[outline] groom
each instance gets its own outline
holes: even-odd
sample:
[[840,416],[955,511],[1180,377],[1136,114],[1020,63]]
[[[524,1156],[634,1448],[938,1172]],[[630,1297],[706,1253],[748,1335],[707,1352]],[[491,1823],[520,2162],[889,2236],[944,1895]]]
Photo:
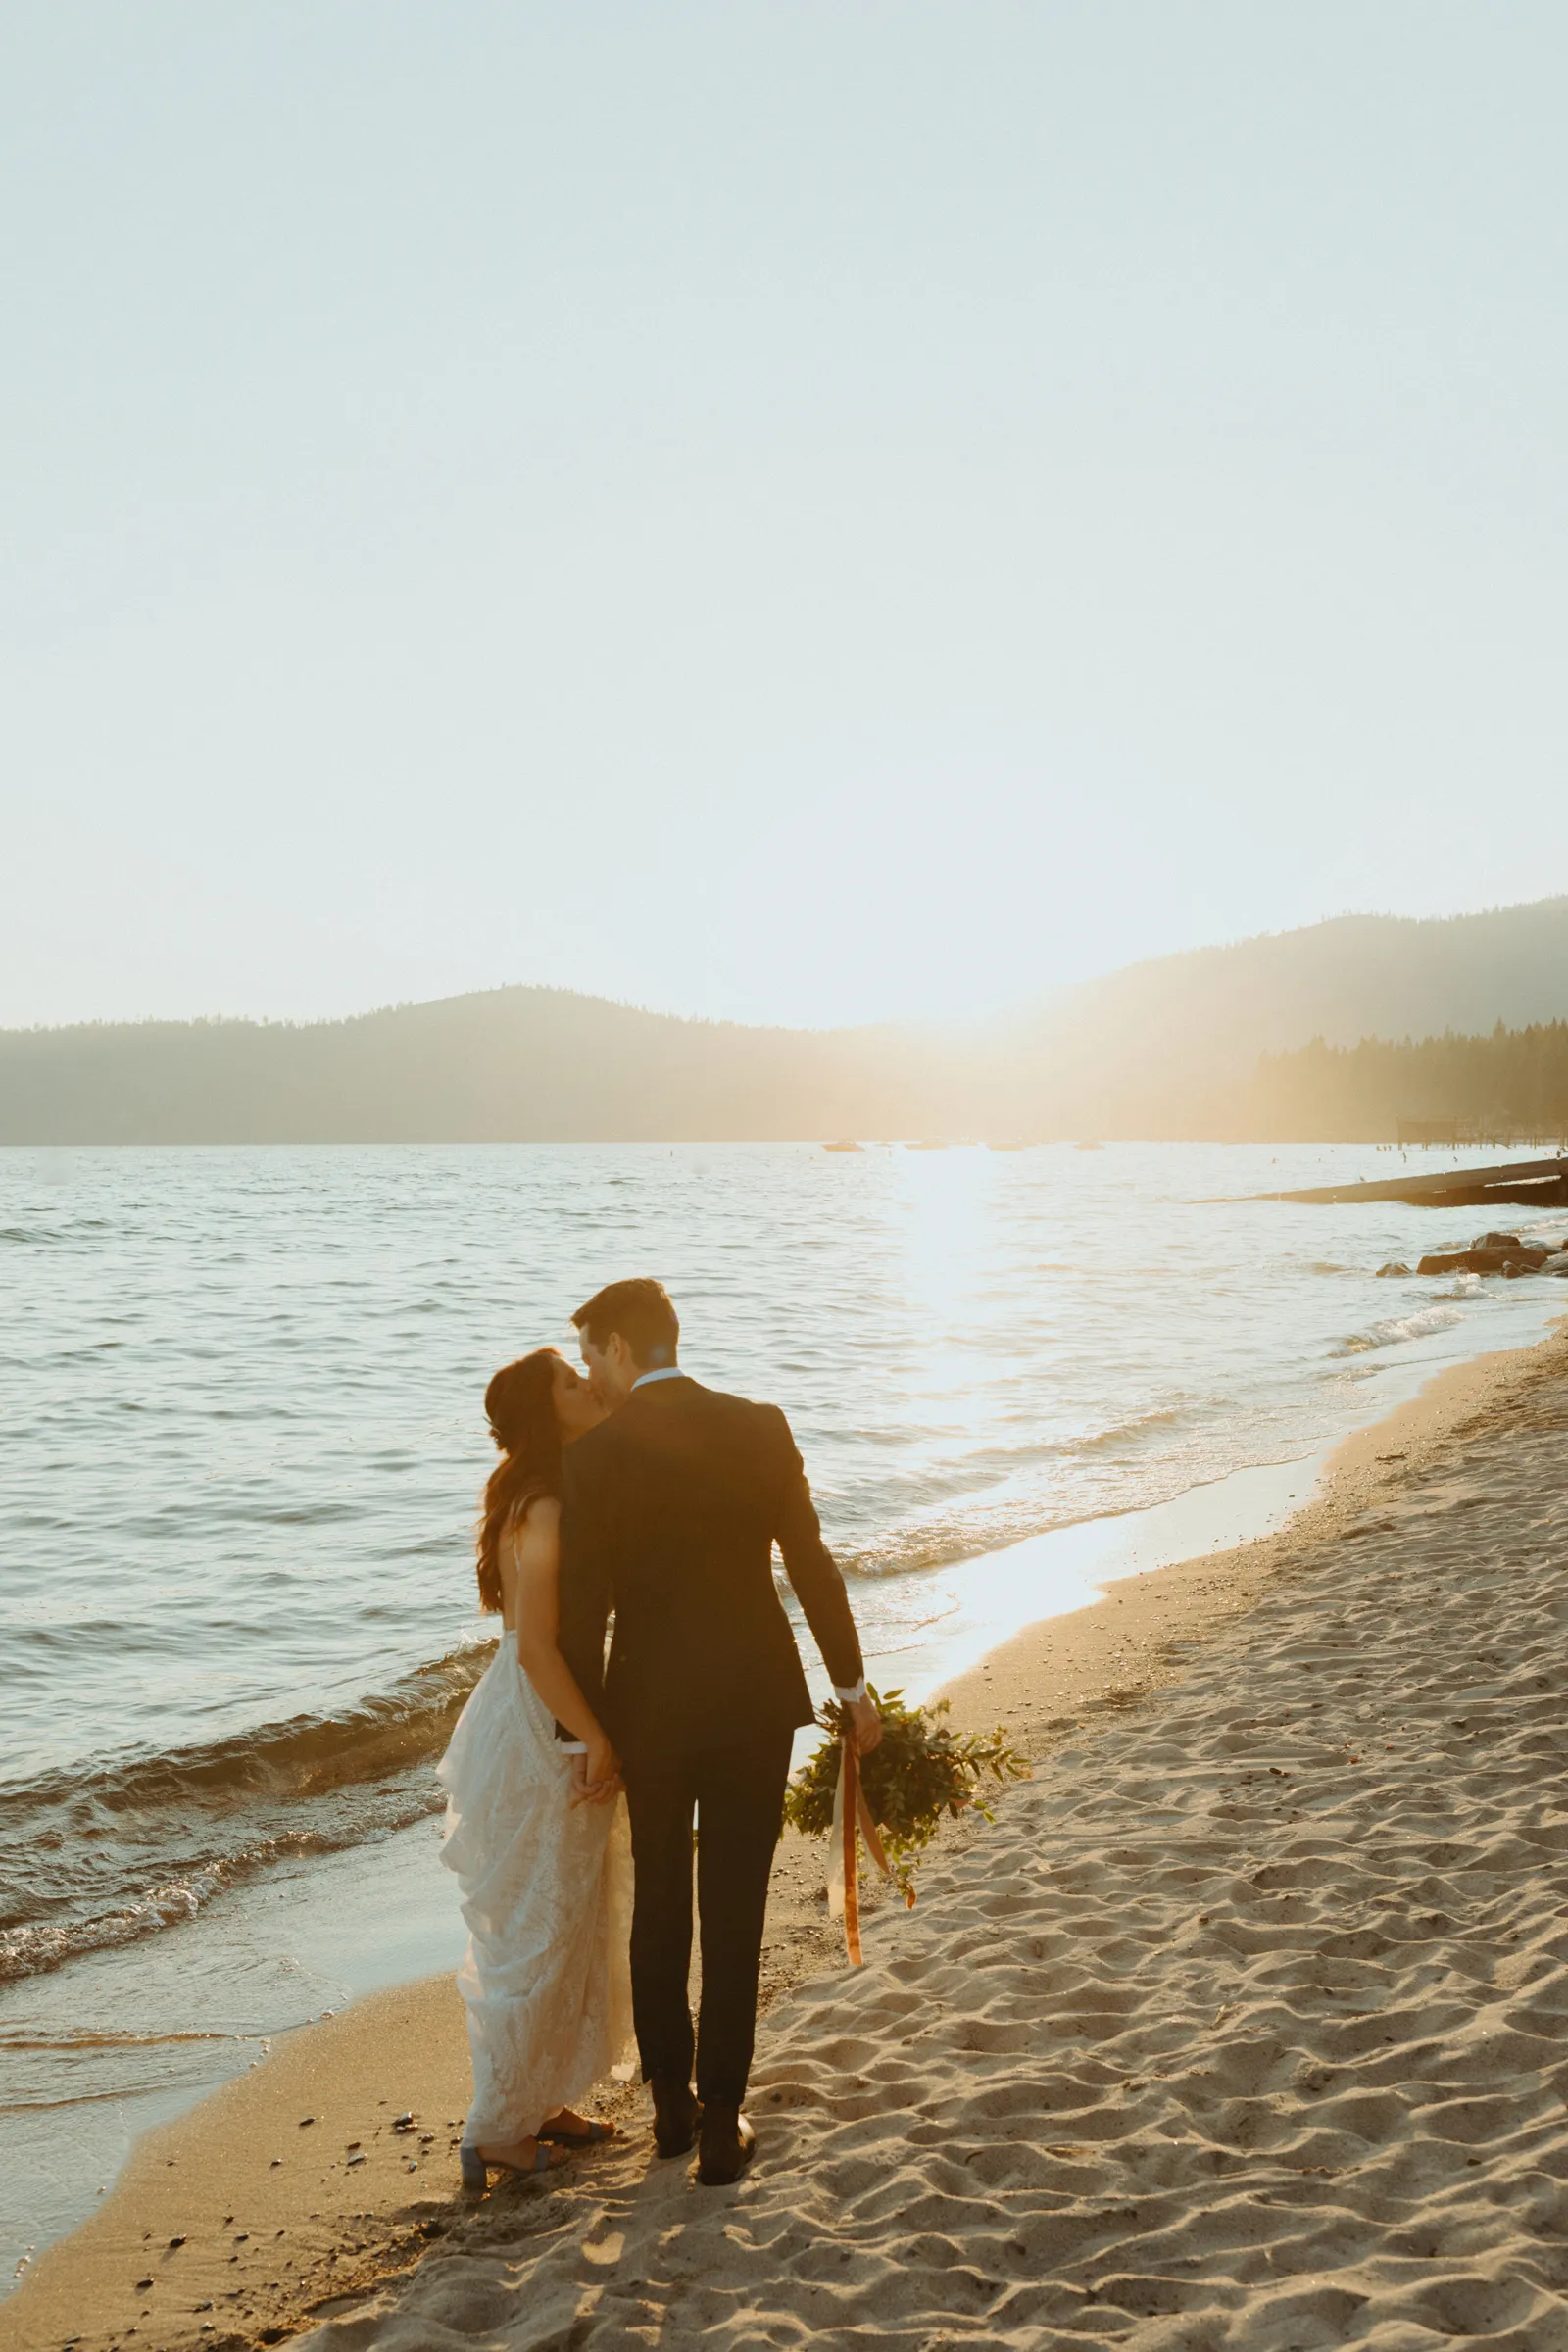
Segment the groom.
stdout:
[[[863,1754],[882,1737],[843,1580],[823,1542],[801,1460],[782,1411],[705,1388],[679,1370],[677,1313],[660,1282],[636,1278],[606,1287],[572,1316],[592,1387],[612,1413],[564,1452],[558,1646],[622,1759],[636,1873],[630,1967],[643,2077],[652,2084],[659,2154],[678,2157],[700,2136],[698,2179],[709,2185],[734,2181],[755,2151],[754,2132],[741,2110],[752,2056],[764,1912],[796,1728],[813,1720],[810,1697],[771,1567],[774,1540]],[[695,2045],[689,2002],[694,1815],[702,1963],[701,2011]],[[615,1624],[607,1669],[603,1650],[610,1612]]]

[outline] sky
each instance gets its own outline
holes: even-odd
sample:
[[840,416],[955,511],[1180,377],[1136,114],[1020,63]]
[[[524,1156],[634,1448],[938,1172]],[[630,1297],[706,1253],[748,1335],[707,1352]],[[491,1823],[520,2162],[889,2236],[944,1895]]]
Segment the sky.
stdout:
[[1143,956],[1357,910],[1446,913],[1567,890],[1568,17],[1559,0],[1202,0],[461,1],[12,0],[0,18],[0,1025],[230,1013],[304,1018],[528,980],[690,1014],[818,1026],[898,1016],[968,1018]]

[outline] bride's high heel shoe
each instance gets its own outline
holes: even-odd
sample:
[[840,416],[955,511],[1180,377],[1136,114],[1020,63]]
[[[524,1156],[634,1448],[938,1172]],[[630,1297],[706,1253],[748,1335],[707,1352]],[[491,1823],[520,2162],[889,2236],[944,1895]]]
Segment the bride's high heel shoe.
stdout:
[[525,2176],[541,2174],[561,2169],[563,2161],[543,2139],[537,2139],[532,2163],[522,2166],[512,2165],[501,2160],[484,2158],[478,2148],[470,2143],[463,2143],[459,2149],[461,2182],[466,2191],[481,2195],[487,2192],[491,2172],[514,2172]]
[[615,2124],[583,2118],[573,2115],[574,2129],[561,2121],[549,2122],[541,2126],[536,2135],[537,2139],[570,2149],[584,2149],[605,2144],[619,2135]]

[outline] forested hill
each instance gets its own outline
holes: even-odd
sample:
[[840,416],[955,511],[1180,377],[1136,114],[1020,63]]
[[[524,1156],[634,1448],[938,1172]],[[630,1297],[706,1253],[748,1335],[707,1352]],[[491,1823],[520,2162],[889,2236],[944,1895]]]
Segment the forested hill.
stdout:
[[915,1104],[929,1099],[936,1068],[929,1049],[896,1029],[812,1033],[680,1020],[563,991],[520,986],[305,1026],[238,1021],[107,1025],[0,1033],[0,1141],[106,1142],[711,1140],[906,1132]]
[[1568,1020],[1509,1030],[1499,1025],[1488,1036],[1449,1034],[1413,1041],[1363,1040],[1352,1048],[1331,1047],[1320,1039],[1290,1054],[1264,1056],[1254,1077],[1239,1093],[1232,1124],[1254,1140],[1384,1141],[1396,1136],[1399,1122],[1453,1123],[1461,1136],[1510,1138],[1568,1136]]
[[1261,1054],[1291,1052],[1320,1038],[1328,1047],[1353,1047],[1361,1040],[1489,1034],[1498,1021],[1515,1030],[1568,1016],[1568,896],[1453,918],[1417,919],[1357,915],[1134,965],[1061,995],[1015,1037],[1034,1085],[1067,1120],[1059,1132],[1119,1136],[1233,1137],[1249,1112],[1238,1087],[1255,1071]]
[[[1414,1065],[1364,1057],[1351,1076],[1331,1055],[1365,1039],[1489,1038],[1498,1021],[1516,1032],[1568,1017],[1568,897],[1484,914],[1426,921],[1359,915],[1128,967],[965,1035],[897,1025],[814,1032],[684,1020],[558,990],[520,986],[311,1025],[234,1021],[103,1025],[0,1033],[0,1142],[736,1140],[986,1136],[1003,1141],[1068,1136],[1241,1139],[1393,1131],[1396,1115],[1419,1115],[1432,1087]],[[1260,1055],[1295,1055],[1319,1039],[1318,1059],[1260,1069]],[[1493,1092],[1483,1115],[1524,1112]]]

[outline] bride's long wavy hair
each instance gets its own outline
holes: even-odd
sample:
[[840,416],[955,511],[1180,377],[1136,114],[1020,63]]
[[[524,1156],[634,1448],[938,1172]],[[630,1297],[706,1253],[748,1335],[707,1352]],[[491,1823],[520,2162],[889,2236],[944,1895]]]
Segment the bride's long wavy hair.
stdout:
[[502,1534],[519,1507],[536,1496],[561,1493],[562,1440],[554,1402],[555,1368],[562,1359],[557,1348],[546,1347],[500,1369],[491,1380],[483,1399],[492,1437],[503,1457],[487,1480],[476,1543],[478,1587],[481,1608],[498,1613],[504,1607],[499,1556]]

